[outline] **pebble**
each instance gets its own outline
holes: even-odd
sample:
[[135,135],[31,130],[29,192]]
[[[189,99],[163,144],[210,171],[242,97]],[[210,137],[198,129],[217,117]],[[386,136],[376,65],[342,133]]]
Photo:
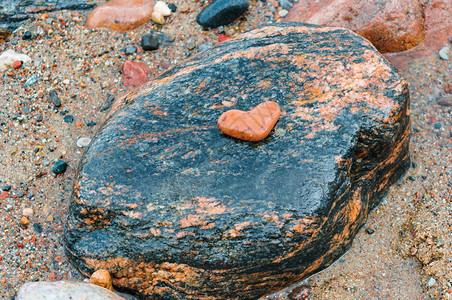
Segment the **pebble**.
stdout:
[[428,282],[428,284],[427,282],[428,287],[432,287],[436,284],[436,280],[432,277],[431,277]]
[[146,34],[144,34],[141,41],[141,46],[143,50],[148,51],[153,50],[157,50],[159,47],[159,41],[157,37],[150,33]]
[[48,102],[52,103],[55,107],[60,107],[61,105],[61,101],[57,94],[56,90],[51,90],[49,93],[49,97]]
[[88,127],[92,127],[96,125],[97,123],[93,121],[91,121],[87,123],[86,126]]
[[104,102],[101,108],[100,109],[101,112],[104,111],[108,110],[111,106],[113,102],[115,99],[115,97],[113,95],[109,94],[108,93],[107,97]]
[[441,124],[442,123],[438,122],[434,124],[434,128],[436,129],[440,129],[441,128]]
[[73,123],[74,119],[75,118],[71,115],[65,115],[63,119],[66,123]]
[[159,12],[164,16],[170,16],[172,11],[171,10],[167,5],[165,2],[161,1],[157,1],[154,6],[154,12]]
[[168,7],[171,11],[172,12],[174,13],[175,11],[176,13],[177,7],[174,3],[170,3],[169,5],[168,3]]
[[211,43],[207,43],[205,44],[198,45],[200,46],[198,48],[200,52],[204,51],[212,47],[214,45]]
[[32,36],[31,32],[27,30],[28,31],[25,31],[22,37],[23,40],[27,40],[32,38]]
[[22,64],[31,61],[30,57],[24,54],[15,51],[10,49],[4,52],[0,55],[0,71],[5,71],[8,67],[12,67],[15,61],[20,61]]
[[449,46],[445,46],[447,47],[443,47],[439,52],[439,55],[441,59],[446,60],[450,59],[449,58],[450,48]]
[[24,208],[22,212],[23,215],[26,216],[30,216],[34,214],[34,210],[31,208]]
[[369,227],[367,228],[365,229],[367,230],[365,230],[367,234],[371,235],[372,234],[376,231],[375,230]]
[[247,11],[249,7],[249,1],[245,0],[216,0],[207,6],[197,15],[196,20],[200,25],[207,29],[212,28],[216,28],[220,26],[229,24],[233,22],[237,19]]
[[11,187],[10,185],[5,185],[4,187],[3,185],[1,189],[4,191],[8,191],[12,188]]
[[283,9],[278,12],[278,13],[280,17],[284,17],[287,16],[288,12],[289,13],[286,9]]
[[13,62],[12,66],[14,69],[18,69],[22,66],[22,62],[18,60],[17,60]]
[[151,16],[152,20],[156,23],[162,25],[166,22],[165,21],[163,14],[160,12],[154,11]]
[[60,160],[56,162],[52,168],[52,172],[55,174],[61,174],[65,172],[67,167],[67,163],[64,161]]
[[20,224],[23,225],[29,225],[30,223],[30,221],[27,217],[23,216],[22,216],[20,220]]
[[25,85],[26,86],[31,86],[35,84],[38,80],[38,76],[36,75],[34,75],[30,77],[26,80]]
[[279,2],[280,6],[281,7],[286,10],[291,8],[294,5],[288,1],[284,0],[282,0]]
[[132,55],[137,52],[137,47],[133,45],[131,46],[129,46],[124,49],[125,54],[128,55]]
[[76,143],[77,146],[81,148],[86,147],[91,143],[91,139],[87,137],[83,137],[79,139],[78,139]]
[[187,44],[187,49],[192,50],[196,48],[196,45],[194,41],[190,40]]
[[89,280],[90,283],[100,286],[109,290],[113,291],[112,282],[111,276],[110,275],[108,271],[103,269],[99,269],[92,274]]
[[39,234],[41,234],[43,230],[42,229],[42,225],[41,225],[38,223],[33,223],[33,227],[35,231]]

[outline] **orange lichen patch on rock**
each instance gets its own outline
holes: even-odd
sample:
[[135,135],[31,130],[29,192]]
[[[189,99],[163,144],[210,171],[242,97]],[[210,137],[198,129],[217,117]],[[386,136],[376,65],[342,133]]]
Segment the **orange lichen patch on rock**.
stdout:
[[111,0],[95,8],[89,16],[87,20],[87,26],[90,28],[106,28],[118,31],[129,31],[137,28],[149,22],[154,6],[154,0]]
[[267,101],[258,105],[254,108],[247,112],[239,110],[231,110],[222,114],[218,120],[218,126],[222,132],[233,137],[249,141],[259,141],[266,138],[278,120],[281,112],[279,105],[275,102],[271,101]]
[[203,226],[207,224],[207,221],[203,220],[204,218],[204,217],[200,215],[196,215],[190,214],[189,215],[183,218],[179,221],[182,229],[190,227]]
[[226,212],[226,206],[222,204],[214,198],[197,197],[193,200],[197,201],[198,209],[197,207],[196,212],[207,215],[213,215],[222,214]]

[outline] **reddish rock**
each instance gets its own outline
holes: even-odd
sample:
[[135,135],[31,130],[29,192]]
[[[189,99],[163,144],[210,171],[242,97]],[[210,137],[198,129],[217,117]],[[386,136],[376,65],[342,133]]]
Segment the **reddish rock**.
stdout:
[[383,53],[403,51],[414,47],[422,42],[424,38],[424,26],[423,9],[419,0],[393,0],[381,1],[321,0],[315,3],[311,3],[314,1],[297,1],[284,20],[294,22],[302,22],[319,25],[326,25],[344,27],[350,29],[371,41],[378,50]]
[[138,63],[130,61],[125,61],[123,65],[123,77],[124,83],[130,86],[134,87],[143,85],[149,81],[148,77],[151,72],[150,68],[144,63]]
[[424,6],[424,15],[425,39],[421,44],[414,48],[404,52],[398,53],[390,53],[385,56],[394,66],[400,70],[404,70],[408,63],[414,58],[423,57],[430,55],[438,55],[438,51],[448,43],[448,39],[452,34],[452,6],[450,0],[427,0]]
[[22,62],[18,60],[17,60],[13,62],[12,66],[14,69],[18,69],[22,66]]
[[93,10],[87,20],[87,26],[91,28],[97,28],[101,27],[119,31],[129,31],[138,28],[150,20],[154,5],[154,0],[111,0]]
[[236,138],[249,141],[259,141],[266,138],[279,119],[281,110],[278,104],[272,101],[268,101],[258,105],[248,112],[234,109],[226,112],[221,115],[218,121],[218,126],[223,133]]
[[107,270],[101,269],[99,269],[91,275],[89,282],[96,285],[100,286],[109,290],[114,291],[113,287],[112,286],[112,280],[110,274]]

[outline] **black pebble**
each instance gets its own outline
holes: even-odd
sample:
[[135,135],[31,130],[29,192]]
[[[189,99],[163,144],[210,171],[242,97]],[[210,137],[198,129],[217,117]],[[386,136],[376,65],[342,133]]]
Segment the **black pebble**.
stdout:
[[124,51],[126,55],[132,55],[137,52],[137,47],[135,46],[129,46],[125,48]]
[[49,97],[48,102],[52,103],[55,107],[60,107],[61,105],[61,101],[57,94],[56,90],[51,90],[49,93]]
[[22,37],[23,40],[27,40],[31,38],[32,36],[31,32],[29,31],[25,31]]
[[65,115],[64,117],[64,121],[68,123],[73,123],[74,119],[75,118],[71,115]]
[[33,227],[35,231],[39,234],[42,233],[43,229],[42,231],[42,225],[41,225],[38,223],[33,223]]
[[12,188],[11,187],[10,185],[5,185],[7,186],[3,186],[1,189],[4,191],[8,191]]
[[87,123],[86,126],[91,127],[95,126],[97,123],[93,121],[91,121]]
[[64,161],[60,160],[56,162],[52,168],[52,172],[56,174],[61,174],[65,172],[67,167],[67,163]]
[[177,7],[174,3],[170,3],[169,5],[168,3],[168,7],[172,12],[176,12],[177,8]]
[[369,227],[367,228],[366,229],[366,233],[370,234],[370,235],[374,233],[375,231],[375,230]]
[[216,0],[203,9],[197,16],[196,20],[199,24],[205,28],[215,28],[220,26],[229,24],[233,22],[248,10],[250,2],[246,0]]
[[143,50],[147,51],[152,50],[157,50],[159,47],[159,41],[157,37],[151,34],[144,34],[141,41],[141,46]]

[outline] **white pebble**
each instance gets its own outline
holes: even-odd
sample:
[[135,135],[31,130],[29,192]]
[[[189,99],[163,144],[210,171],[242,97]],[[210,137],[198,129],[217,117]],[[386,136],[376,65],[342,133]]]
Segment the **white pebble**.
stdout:
[[87,147],[91,142],[91,139],[87,137],[83,137],[79,139],[78,139],[77,143],[76,143],[78,147],[83,148],[83,147]]
[[31,61],[30,57],[24,54],[15,51],[10,49],[4,52],[0,55],[0,71],[2,71],[6,70],[8,66],[12,66],[13,62],[17,60],[21,61],[24,63]]
[[430,287],[431,287],[436,284],[436,280],[432,277],[431,277],[427,284],[429,288]]
[[157,1],[154,6],[154,12],[159,12],[164,16],[169,16],[171,15],[171,11],[167,5],[167,4],[162,1]]
[[156,23],[162,25],[166,22],[165,21],[164,17],[162,13],[157,11],[154,11],[151,16],[152,20]]
[[278,13],[280,17],[284,17],[288,15],[286,14],[290,13],[286,10],[284,8],[282,11],[281,9]]
[[24,216],[30,216],[34,214],[34,212],[32,208],[24,208],[22,213],[23,213]]
[[443,47],[439,52],[439,55],[441,59],[448,60],[449,58],[450,47],[446,46],[447,47]]

